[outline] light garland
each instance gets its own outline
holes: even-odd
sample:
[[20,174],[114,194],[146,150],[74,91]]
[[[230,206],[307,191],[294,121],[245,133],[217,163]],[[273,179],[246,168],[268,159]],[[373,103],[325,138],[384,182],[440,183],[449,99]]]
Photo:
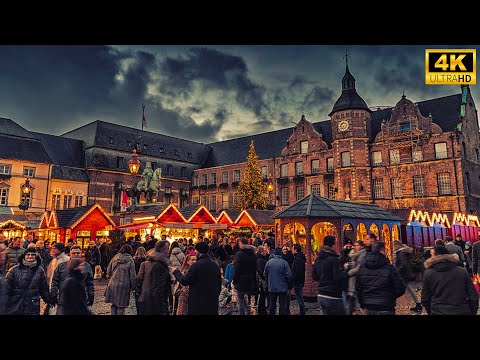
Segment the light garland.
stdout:
[[225,216],[230,224],[234,224],[235,223],[230,217],[226,211],[227,210],[223,210],[220,214],[217,219],[217,223],[219,223],[222,216]]
[[94,204],[92,207],[73,224],[69,227],[72,229],[76,227],[81,222],[92,212],[96,209],[98,209],[107,220],[112,226],[116,226],[115,222],[110,218],[110,217],[103,209],[99,204]]
[[160,220],[164,214],[168,213],[166,212],[172,208],[173,208],[175,212],[179,215],[184,222],[187,222],[187,220],[174,204],[171,204],[167,206],[155,219],[156,222],[161,222]]
[[251,222],[255,227],[258,226],[256,222],[253,219],[246,209],[242,211],[237,218],[234,224],[237,225],[238,223],[241,219],[244,214],[247,215],[247,216]]
[[193,220],[197,214],[203,209],[210,217],[214,222],[216,224],[217,222],[215,218],[213,216],[203,204],[191,215],[187,222],[192,222],[192,218]]
[[420,221],[425,223],[429,226],[431,226],[435,223],[439,223],[449,228],[451,227],[450,223],[446,214],[437,213],[433,213],[430,217],[430,215],[428,212],[424,211],[419,211],[412,209],[409,216],[407,225],[411,225],[410,224],[411,221],[419,222]]
[[3,227],[8,225],[11,224],[17,227],[21,227],[19,228],[24,229],[26,228],[26,226],[17,222],[13,220],[8,220],[0,224],[0,228],[4,228]]
[[464,223],[464,225],[469,226],[470,226],[470,222],[476,223],[476,227],[480,227],[480,222],[477,215],[468,214],[468,215],[461,213],[454,213],[453,224],[458,223]]

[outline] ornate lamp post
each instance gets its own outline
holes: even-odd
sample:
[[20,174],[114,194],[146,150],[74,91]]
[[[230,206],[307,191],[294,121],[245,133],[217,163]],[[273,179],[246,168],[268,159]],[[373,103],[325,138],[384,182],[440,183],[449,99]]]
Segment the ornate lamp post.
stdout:
[[131,159],[128,163],[128,166],[131,174],[135,176],[138,172],[140,168],[141,162],[142,161],[138,160],[138,157],[136,149],[134,149],[132,154]]
[[267,205],[267,209],[271,210],[275,209],[275,204],[272,203],[272,193],[274,189],[274,186],[272,182],[269,182],[267,186],[267,190],[269,195],[269,204]]
[[19,205],[19,209],[23,210],[25,212],[29,207],[29,201],[27,201],[27,198],[30,197],[31,193],[34,188],[30,183],[28,178],[26,178],[25,183],[20,186],[21,190],[21,196],[22,194],[21,202]]

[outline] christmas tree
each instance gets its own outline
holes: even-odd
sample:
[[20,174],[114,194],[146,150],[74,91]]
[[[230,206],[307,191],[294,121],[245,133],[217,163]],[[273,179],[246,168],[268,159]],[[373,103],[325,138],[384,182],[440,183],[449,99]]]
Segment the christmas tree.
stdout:
[[257,160],[258,158],[256,154],[253,140],[252,139],[247,158],[247,163],[243,177],[238,186],[237,200],[234,206],[235,209],[240,211],[246,209],[265,209],[267,205],[268,200],[266,195],[267,189],[266,183],[263,182],[260,170],[257,164]]

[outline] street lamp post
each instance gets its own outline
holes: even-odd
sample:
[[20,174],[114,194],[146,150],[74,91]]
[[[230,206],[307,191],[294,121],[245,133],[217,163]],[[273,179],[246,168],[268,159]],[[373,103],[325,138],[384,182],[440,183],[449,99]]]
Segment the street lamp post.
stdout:
[[272,202],[272,193],[274,189],[274,187],[273,183],[269,182],[267,186],[267,190],[269,195],[269,203],[267,207],[269,210],[273,210],[275,207],[275,206]]
[[34,188],[30,183],[30,182],[29,178],[26,178],[25,183],[20,186],[21,192],[21,197],[22,195],[21,201],[18,207],[25,212],[29,207],[29,201],[27,201],[27,196],[28,198],[31,194],[32,190],[34,190]]
[[[131,156],[131,159],[128,163],[129,170],[133,177],[135,177],[139,170],[141,165],[141,161],[138,159],[137,150],[133,148],[133,152]],[[135,198],[137,197],[135,185],[134,183],[131,188],[126,191],[128,197]],[[133,200],[131,208],[134,209],[135,205],[135,203]]]

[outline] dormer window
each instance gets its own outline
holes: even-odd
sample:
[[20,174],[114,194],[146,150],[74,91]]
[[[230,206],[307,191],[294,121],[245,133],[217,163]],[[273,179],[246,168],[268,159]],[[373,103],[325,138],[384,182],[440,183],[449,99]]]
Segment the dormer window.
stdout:
[[308,152],[308,141],[301,141],[300,146],[301,144],[301,153],[303,154],[307,154]]
[[410,122],[406,122],[404,123],[400,123],[400,132],[406,132],[411,130],[411,124]]

